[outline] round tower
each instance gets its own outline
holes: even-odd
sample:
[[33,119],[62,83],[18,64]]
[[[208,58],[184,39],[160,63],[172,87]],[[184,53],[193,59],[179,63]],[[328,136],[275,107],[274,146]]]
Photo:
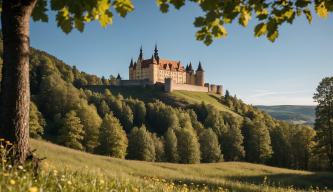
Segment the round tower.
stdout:
[[196,72],[196,85],[200,86],[204,86],[205,82],[204,81],[204,71],[202,67],[201,63],[200,61],[197,69]]
[[221,85],[217,85],[217,87],[216,94],[217,94],[222,96],[223,94],[223,86]]

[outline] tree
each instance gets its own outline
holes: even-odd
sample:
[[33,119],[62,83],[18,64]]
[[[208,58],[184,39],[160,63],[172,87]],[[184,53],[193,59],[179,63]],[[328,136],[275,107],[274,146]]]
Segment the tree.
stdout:
[[64,120],[63,118],[63,123],[61,128],[59,132],[58,141],[61,144],[67,147],[68,147],[81,150],[83,149],[83,147],[81,143],[82,142],[84,133],[83,126],[81,123],[80,118],[78,118],[75,111],[71,111],[66,114]]
[[247,119],[244,124],[243,128],[243,132],[245,136],[245,147],[246,155],[245,153],[246,160],[250,162],[261,163],[265,163],[267,159],[271,157],[272,153],[271,141],[270,137],[269,132],[265,124],[261,121],[256,121],[252,122],[251,120]]
[[128,152],[128,156],[127,156],[129,159],[133,159],[147,161],[155,161],[156,157],[155,156],[155,148],[154,141],[152,137],[152,134],[148,131],[144,125],[140,128],[134,127],[131,131],[129,138]]
[[98,112],[101,117],[103,117],[107,114],[110,113],[110,109],[106,102],[105,102],[103,99],[98,107]]
[[221,153],[220,146],[218,140],[218,138],[214,132],[210,127],[209,129],[205,129],[200,135],[200,140],[199,138],[201,155],[202,162],[211,163],[218,162],[224,159]]
[[118,119],[113,116],[113,114],[107,114],[103,119],[103,121],[101,125],[99,137],[99,142],[100,144],[98,148],[98,152],[102,154],[118,158],[125,158],[126,154],[126,150],[128,145],[128,141],[126,135],[126,134]]
[[315,129],[317,132],[316,139],[318,143],[317,145],[318,151],[320,151],[328,157],[329,161],[329,166],[332,171],[333,169],[333,77],[326,77],[320,82],[314,95],[314,99],[317,104],[316,111]]
[[155,152],[155,161],[160,162],[166,161],[165,160],[165,150],[164,141],[163,137],[159,137],[155,134],[152,134],[152,138],[154,142]]
[[182,163],[192,164],[196,163],[200,163],[200,145],[198,141],[198,138],[194,130],[191,126],[188,126],[184,128],[180,128],[177,132],[177,145],[179,157],[179,162]]
[[100,118],[94,105],[88,105],[87,102],[82,100],[77,108],[77,115],[81,120],[85,133],[84,135],[83,144],[85,148],[85,150],[92,153],[99,144],[98,141],[99,133],[99,129],[102,122],[101,118]]
[[45,120],[35,104],[32,101],[30,104],[30,114],[29,121],[30,133],[30,137],[35,138],[41,138],[41,137],[44,133],[44,128],[46,124]]
[[173,129],[174,128],[169,128],[165,134],[165,152],[166,160],[169,162],[177,163],[179,159],[177,146],[178,144],[176,135]]
[[[112,23],[112,19],[113,15],[111,11],[113,8],[120,16],[125,17],[127,13],[133,11],[134,7],[131,0],[116,0],[112,3],[108,0],[86,1],[76,1],[76,2],[60,0],[3,0],[1,3],[1,21],[3,36],[4,55],[3,64],[0,100],[0,137],[3,137],[15,144],[17,154],[16,161],[23,163],[27,156],[29,149],[29,110],[30,100],[29,77],[29,28],[30,18],[32,15],[33,20],[47,22],[49,17],[46,14],[48,7],[52,10],[56,12],[56,18],[58,26],[66,33],[71,32],[74,28],[82,32],[86,23],[96,20],[98,20],[103,28]],[[205,16],[195,18],[194,26],[201,28],[196,34],[197,40],[203,41],[207,45],[211,44],[214,38],[221,38],[227,36],[227,31],[223,26],[230,23],[237,18],[240,25],[247,26],[252,14],[255,14],[260,23],[256,25],[254,32],[256,37],[266,35],[269,40],[274,41],[278,36],[278,27],[286,22],[292,23],[296,16],[305,15],[310,23],[312,18],[311,7],[314,4],[314,9],[319,16],[323,17],[327,17],[329,12],[333,10],[333,2],[325,0],[309,1],[305,0],[291,1],[285,1],[275,0],[270,3],[263,1],[245,1],[195,1],[205,14]],[[183,0],[178,1],[158,0],[157,2],[162,12],[167,12],[170,5],[174,5],[178,9],[182,7],[187,1]]]

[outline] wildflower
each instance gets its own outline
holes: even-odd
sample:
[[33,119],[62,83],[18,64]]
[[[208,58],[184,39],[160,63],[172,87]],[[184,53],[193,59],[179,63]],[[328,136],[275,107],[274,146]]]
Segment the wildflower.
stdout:
[[20,165],[17,167],[21,170],[23,170],[23,166],[21,165]]
[[30,187],[28,190],[28,192],[38,192],[38,188],[36,187]]
[[16,180],[10,179],[9,182],[11,185],[15,185],[16,182],[14,181]]
[[99,182],[102,186],[105,182],[102,178]]
[[9,141],[6,141],[6,144],[10,146],[11,145],[13,144]]
[[68,181],[67,182],[68,185],[72,185],[72,183],[70,180]]

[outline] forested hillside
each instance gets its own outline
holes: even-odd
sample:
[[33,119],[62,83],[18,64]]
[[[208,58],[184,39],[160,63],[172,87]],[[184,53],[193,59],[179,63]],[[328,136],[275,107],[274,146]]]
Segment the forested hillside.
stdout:
[[125,93],[123,97],[119,92],[107,89],[102,92],[95,92],[82,88],[86,85],[96,85],[107,84],[114,79],[101,78],[79,71],[76,67],[72,67],[42,51],[32,49],[30,63],[31,96],[30,133],[32,137],[45,139],[75,149],[114,157],[150,161],[160,161],[180,163],[190,163],[232,161],[244,161],[298,169],[325,169],[326,158],[314,156],[313,150],[315,131],[310,127],[302,125],[294,125],[275,120],[269,115],[252,106],[246,104],[227,92],[224,97],[208,96],[202,97],[202,102],[199,102],[198,97],[190,99],[191,93],[177,92],[173,95],[166,95],[154,89],[158,94],[148,94],[149,100],[143,99],[143,92],[139,98],[134,94]]

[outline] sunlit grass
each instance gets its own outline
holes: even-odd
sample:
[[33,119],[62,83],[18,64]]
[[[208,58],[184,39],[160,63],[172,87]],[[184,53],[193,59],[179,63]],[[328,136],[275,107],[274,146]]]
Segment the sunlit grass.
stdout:
[[[311,191],[325,191],[326,187],[331,190],[333,189],[333,173],[319,173],[304,171],[299,171],[254,164],[238,162],[227,162],[207,164],[195,164],[189,165],[166,163],[156,163],[137,161],[124,160],[102,156],[95,155],[73,150],[42,141],[32,140],[32,146],[37,149],[39,156],[48,158],[43,163],[43,168],[42,181],[38,181],[40,187],[55,187],[56,181],[68,187],[66,183],[62,182],[59,175],[65,175],[64,178],[69,178],[73,185],[82,191],[91,191],[96,184],[98,184],[98,180],[103,180],[108,188],[107,189],[114,188],[120,191],[223,191]],[[106,188],[98,188],[94,191],[107,191]],[[33,185],[26,184],[24,190]],[[9,182],[8,177],[1,185]],[[56,177],[53,174],[55,169],[58,173]],[[72,191],[69,186],[65,191]]]

